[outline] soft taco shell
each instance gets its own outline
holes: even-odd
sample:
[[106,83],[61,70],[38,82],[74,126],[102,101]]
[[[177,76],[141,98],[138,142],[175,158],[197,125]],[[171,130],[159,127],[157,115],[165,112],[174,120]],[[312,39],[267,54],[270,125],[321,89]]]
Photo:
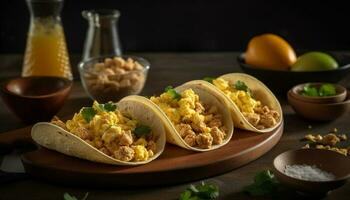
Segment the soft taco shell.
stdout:
[[31,132],[31,135],[34,141],[42,146],[62,153],[68,155],[96,162],[117,165],[138,165],[147,163],[155,159],[163,152],[166,141],[165,130],[162,124],[162,119],[153,110],[149,105],[126,97],[118,103],[118,108],[123,114],[131,117],[139,121],[140,123],[151,127],[153,133],[157,138],[156,144],[157,146],[157,151],[149,160],[138,162],[127,162],[115,159],[103,153],[77,136],[53,124],[45,122],[41,122],[34,125]]
[[193,81],[197,84],[203,85],[211,90],[212,92],[224,97],[226,99],[226,103],[230,109],[233,121],[235,126],[239,128],[255,132],[262,133],[271,131],[280,125],[283,119],[283,115],[281,107],[279,102],[272,92],[259,80],[249,75],[242,73],[232,73],[226,74],[217,78],[222,78],[232,84],[239,80],[245,82],[248,87],[249,87],[253,94],[255,99],[260,101],[263,105],[267,105],[268,107],[273,109],[280,114],[280,119],[278,123],[273,127],[265,129],[258,129],[248,122],[235,103],[219,89],[215,86],[206,81],[200,80]]
[[228,143],[232,136],[234,127],[233,128],[233,123],[231,119],[230,113],[226,107],[226,105],[222,96],[217,95],[206,88],[199,84],[193,84],[191,81],[180,86],[175,88],[176,92],[181,92],[187,89],[192,89],[195,93],[199,95],[200,102],[210,105],[216,105],[219,111],[223,117],[223,123],[226,127],[228,131],[225,139],[222,144],[218,145],[214,145],[209,149],[203,149],[189,146],[181,137],[177,131],[175,127],[170,120],[162,110],[154,103],[148,99],[143,97],[133,97],[140,99],[140,101],[146,102],[154,107],[155,112],[157,112],[162,119],[164,125],[166,129],[166,138],[167,142],[174,144],[183,148],[195,151],[208,151],[219,148]]

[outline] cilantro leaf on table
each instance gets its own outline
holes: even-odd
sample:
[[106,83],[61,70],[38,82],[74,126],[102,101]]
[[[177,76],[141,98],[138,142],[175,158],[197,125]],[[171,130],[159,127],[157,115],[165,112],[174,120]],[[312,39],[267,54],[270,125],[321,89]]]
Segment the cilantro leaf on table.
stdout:
[[[79,200],[74,196],[73,196],[68,193],[64,193],[63,197],[64,199],[65,200]],[[81,200],[87,200],[87,198],[89,194],[89,192],[87,192]]]
[[208,82],[212,84],[213,84],[213,80],[215,80],[215,78],[213,77],[204,77],[203,80]]
[[63,197],[64,199],[65,200],[79,200],[74,196],[72,196],[68,193],[64,193]]
[[255,175],[254,179],[254,183],[246,187],[245,186],[244,192],[245,192],[251,196],[255,196],[253,197],[260,196],[264,196],[271,195],[278,190],[279,185],[273,174],[270,170],[265,170],[260,172],[259,172]]
[[212,183],[207,183],[201,182],[201,184],[197,185],[192,185],[183,192],[180,195],[179,200],[210,200],[217,199],[219,196],[219,190],[218,186]]
[[273,173],[269,170],[264,170],[259,173],[258,172],[254,178],[254,182],[257,184],[262,184],[267,181],[271,181],[273,182],[275,181],[274,177],[275,178]]
[[84,107],[83,109],[82,107],[81,113],[85,121],[88,123],[91,121],[96,114],[96,111],[91,107]]
[[144,125],[137,125],[135,129],[134,130],[134,134],[138,137],[146,136],[146,135],[150,134],[151,130],[152,129],[148,126]]
[[176,100],[180,100],[181,99],[181,95],[174,89],[173,88],[172,86],[168,86],[165,88],[165,92],[169,94],[172,98]]
[[190,191],[186,189],[185,191],[180,194],[179,200],[187,200],[191,199],[191,195],[192,195],[191,191]]

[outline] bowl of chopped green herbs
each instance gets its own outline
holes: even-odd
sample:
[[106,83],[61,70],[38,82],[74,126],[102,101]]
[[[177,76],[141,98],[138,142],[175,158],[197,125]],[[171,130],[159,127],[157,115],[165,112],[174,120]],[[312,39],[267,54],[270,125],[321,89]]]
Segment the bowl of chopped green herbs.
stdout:
[[292,107],[295,112],[303,118],[315,121],[329,121],[334,120],[346,113],[350,111],[350,92],[346,92],[346,97],[344,101],[332,103],[318,103],[306,101],[301,98],[302,94],[298,99],[295,95],[292,91],[293,90],[289,90],[287,94],[288,101],[289,103]]
[[342,86],[338,84],[326,83],[316,82],[318,83],[306,83],[300,84],[296,86],[291,89],[291,95],[298,99],[302,101],[314,103],[337,103],[342,102],[346,99],[347,93],[347,89]]

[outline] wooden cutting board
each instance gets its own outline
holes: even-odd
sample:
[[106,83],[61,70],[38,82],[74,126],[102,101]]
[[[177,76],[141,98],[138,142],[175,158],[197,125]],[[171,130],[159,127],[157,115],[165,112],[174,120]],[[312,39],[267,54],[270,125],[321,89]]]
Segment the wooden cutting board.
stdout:
[[[212,151],[199,153],[186,150],[170,144],[167,145],[162,155],[155,160],[145,165],[129,167],[122,167],[96,163],[68,156],[39,146],[36,150],[23,154],[21,158],[27,173],[37,178],[51,182],[67,185],[78,186],[103,187],[124,186],[151,186],[180,183],[185,182],[202,179],[227,172],[246,164],[258,158],[270,150],[273,146],[277,144],[283,132],[283,123],[272,132],[262,134],[254,133],[238,129],[235,129],[234,134],[230,142],[221,148]],[[0,135],[0,147],[7,147],[14,146],[28,142],[32,142],[30,136],[30,127],[29,127],[1,134]]]

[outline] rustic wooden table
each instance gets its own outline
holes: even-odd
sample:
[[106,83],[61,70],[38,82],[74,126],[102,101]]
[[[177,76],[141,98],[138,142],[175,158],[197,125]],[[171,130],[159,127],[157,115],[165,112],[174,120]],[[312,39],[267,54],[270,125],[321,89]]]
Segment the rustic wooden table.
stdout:
[[[225,174],[204,180],[216,183],[220,189],[220,199],[252,199],[241,191],[243,188],[251,183],[254,175],[258,171],[271,168],[273,158],[279,154],[287,150],[300,148],[304,143],[299,141],[306,133],[326,133],[330,130],[337,128],[340,132],[349,134],[350,130],[349,120],[350,112],[335,121],[327,123],[317,123],[307,121],[296,116],[292,109],[286,102],[285,97],[279,97],[283,108],[285,123],[285,130],[281,140],[272,150],[260,158],[244,166]],[[143,94],[148,95],[161,92],[163,88],[169,85],[177,85],[189,80],[198,79],[207,76],[215,76],[231,72],[236,72],[240,71],[236,59],[237,53],[224,52],[226,53],[135,53],[149,60],[151,64],[151,68]],[[153,188],[120,188],[98,189],[94,188],[94,181],[91,182],[91,188],[72,188],[29,179],[5,184],[0,186],[0,200],[5,199],[63,199],[63,193],[67,192],[81,198],[86,192],[90,192],[88,200],[99,199],[126,199],[130,200],[137,199],[177,199],[180,193],[191,183]],[[85,105],[90,105],[91,101],[87,96],[82,87],[79,81],[76,81],[69,99],[59,113],[60,117],[70,114]],[[0,59],[2,63],[0,67],[0,80],[20,75],[22,57],[18,55],[0,55]],[[26,126],[15,118],[0,99],[0,133]],[[349,199],[350,195],[350,182],[343,187],[330,193],[325,199]],[[286,193],[284,199],[299,199],[304,198],[292,192]],[[77,77],[76,65],[80,58],[79,56],[72,56],[72,60],[75,77]],[[350,86],[350,75],[341,83],[349,88]],[[307,128],[311,125],[312,129]]]

